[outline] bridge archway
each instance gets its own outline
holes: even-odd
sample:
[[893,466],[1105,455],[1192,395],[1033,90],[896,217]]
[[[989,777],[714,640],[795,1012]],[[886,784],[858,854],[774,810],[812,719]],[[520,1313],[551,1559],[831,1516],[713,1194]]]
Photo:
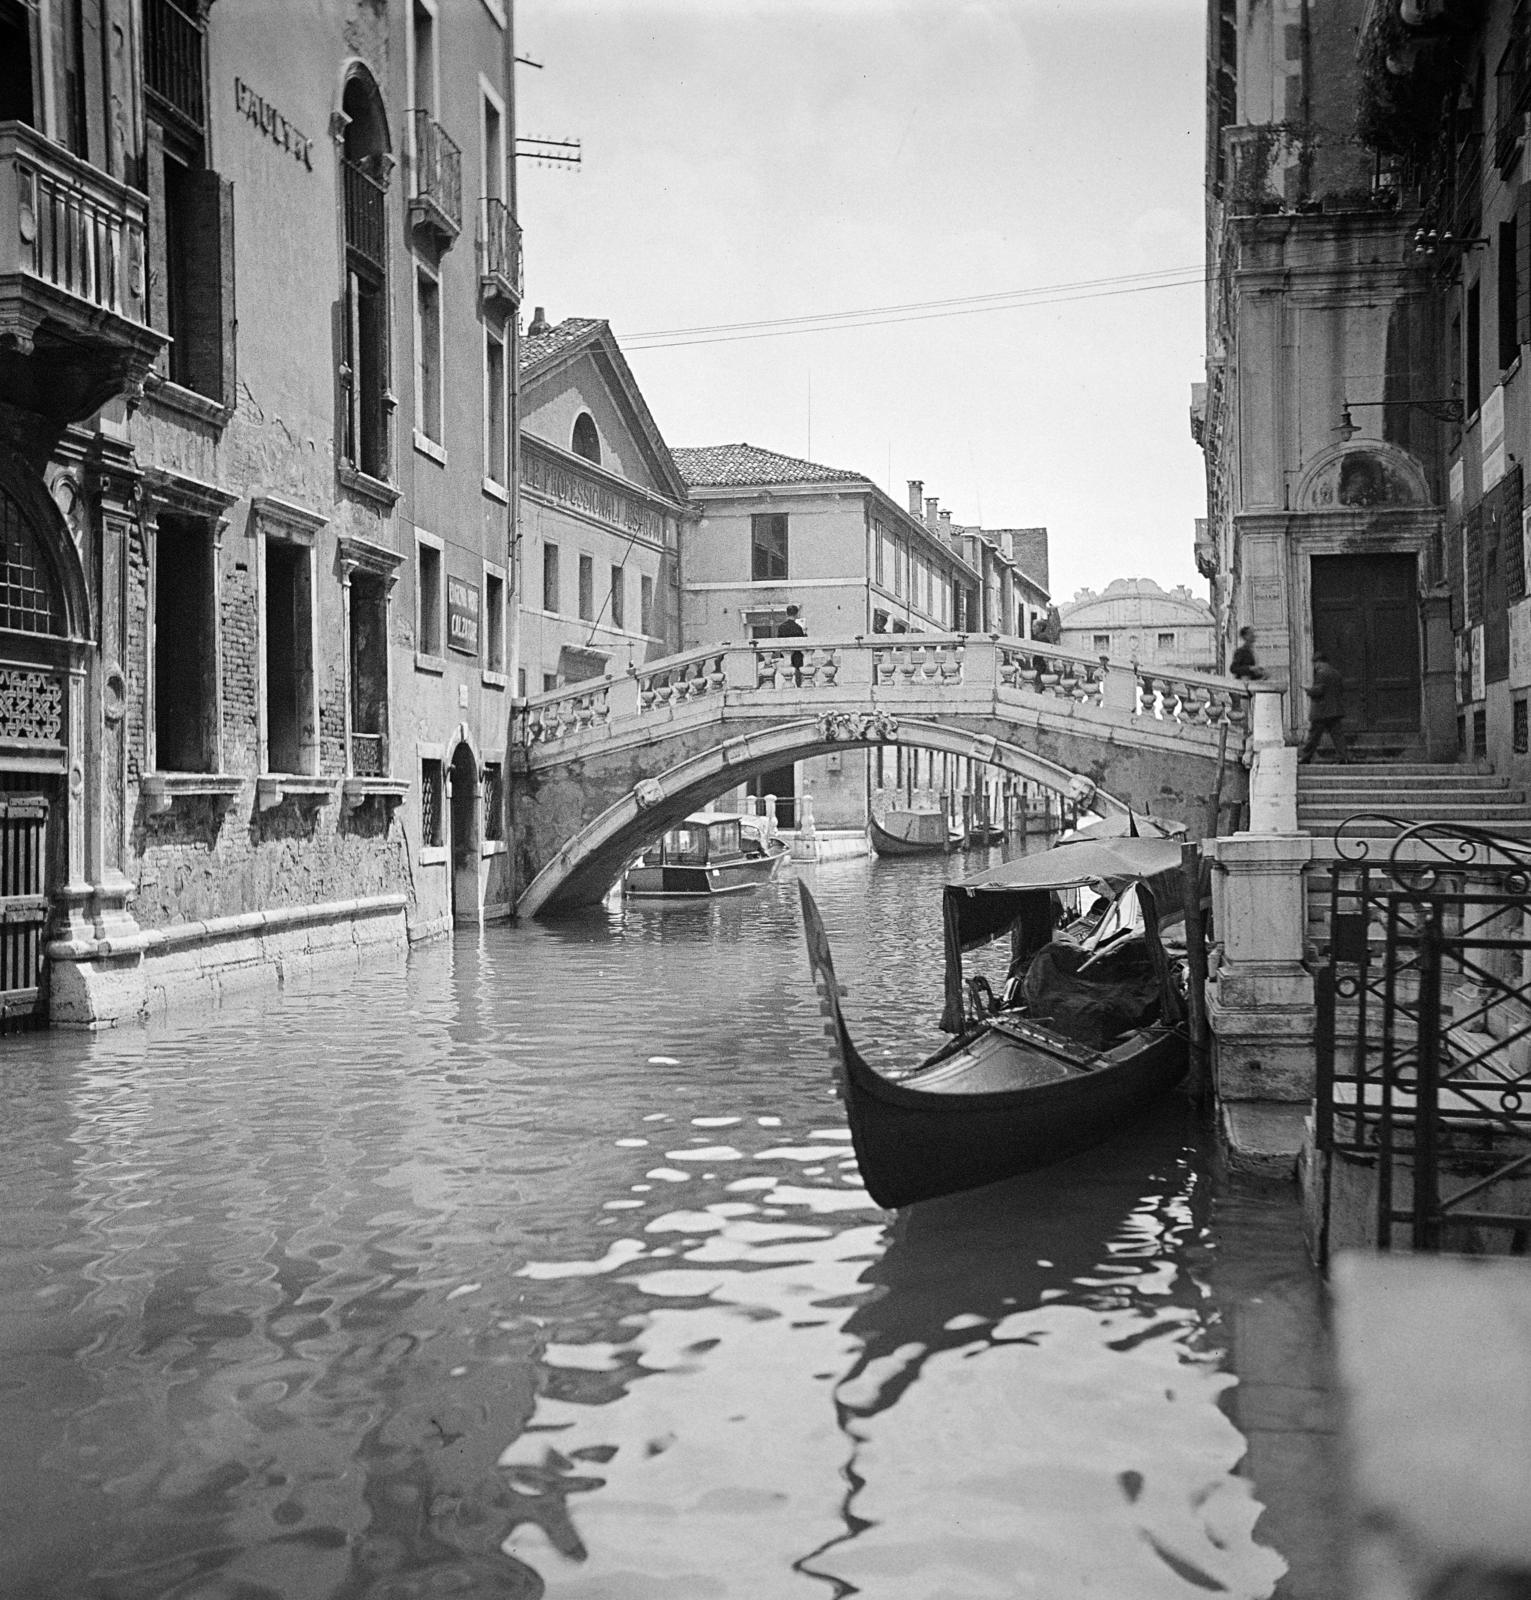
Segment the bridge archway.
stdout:
[[1163,814],[1199,828],[1226,775],[1229,802],[1239,799],[1249,709],[1247,685],[1202,675],[1153,673],[1037,641],[963,635],[877,636],[807,642],[799,669],[778,639],[703,647],[608,678],[533,697],[514,718],[508,794],[519,915],[549,914],[600,900],[630,856],[666,827],[759,773],[836,750],[894,743],[952,755],[1057,791],[1087,779],[1110,805]]
[[1020,778],[1061,794],[1092,794],[1096,805],[1108,813],[1126,811],[1126,802],[1096,788],[1089,779],[1014,742],[923,719],[899,719],[895,739],[887,737],[888,720],[869,715],[865,731],[852,725],[827,738],[822,719],[808,718],[736,737],[643,781],[568,838],[553,858],[532,878],[517,900],[517,915],[550,915],[597,901],[607,893],[632,855],[652,838],[756,774],[831,751],[891,744],[980,761],[997,773]]

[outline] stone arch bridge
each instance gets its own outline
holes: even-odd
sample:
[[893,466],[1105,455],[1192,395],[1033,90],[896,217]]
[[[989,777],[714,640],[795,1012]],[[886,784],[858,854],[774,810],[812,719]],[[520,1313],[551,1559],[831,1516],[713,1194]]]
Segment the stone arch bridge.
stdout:
[[787,660],[790,646],[771,640],[703,648],[530,699],[515,715],[507,781],[519,916],[552,914],[601,899],[633,853],[661,831],[753,775],[839,748],[895,742],[970,758],[1063,793],[1086,779],[1107,811],[1132,808],[1182,820],[1198,833],[1218,790],[1226,803],[1244,797],[1248,691],[1234,679],[1153,672],[1029,640],[991,636],[881,634],[842,641],[792,643],[805,652],[799,685]]

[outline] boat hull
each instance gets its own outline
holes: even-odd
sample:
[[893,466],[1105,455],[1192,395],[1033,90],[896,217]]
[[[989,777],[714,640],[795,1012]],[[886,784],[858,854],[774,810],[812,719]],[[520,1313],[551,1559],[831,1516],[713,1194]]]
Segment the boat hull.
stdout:
[[782,843],[762,856],[754,856],[713,864],[668,863],[650,866],[641,863],[629,868],[623,879],[623,894],[641,898],[706,898],[753,889],[773,881],[789,853],[787,846]]
[[1163,1023],[1135,1031],[1106,1050],[1093,1050],[1034,1024],[1000,1015],[897,1080],[867,1064],[850,1037],[839,1003],[841,995],[821,918],[805,885],[800,884],[810,962],[818,986],[857,1161],[868,1192],[879,1205],[893,1208],[978,1187],[1043,1168],[1079,1153],[1122,1132],[1184,1077],[1189,1056],[1181,1030]]
[[960,833],[953,834],[939,813],[905,813],[900,816],[935,817],[943,823],[944,833],[929,838],[913,837],[891,830],[873,817],[869,823],[870,838],[873,850],[880,856],[894,857],[939,855],[949,853],[961,847],[963,841]]

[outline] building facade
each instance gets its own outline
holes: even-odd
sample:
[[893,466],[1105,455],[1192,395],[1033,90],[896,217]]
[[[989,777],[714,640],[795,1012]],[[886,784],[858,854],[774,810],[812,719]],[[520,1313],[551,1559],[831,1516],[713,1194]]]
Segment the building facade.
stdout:
[[[864,475],[741,444],[675,449],[674,458],[689,491],[696,518],[683,528],[681,554],[682,647],[776,635],[792,603],[809,639],[846,639],[869,633],[958,633],[985,630],[987,595],[996,631],[1010,632],[1030,618],[1011,560],[977,530],[955,529],[918,482],[909,483],[909,508],[900,506]],[[970,762],[901,746],[833,753],[752,780],[752,792],[775,797],[783,826],[798,824],[806,794],[817,826],[857,829],[888,805],[947,803],[955,812],[960,795],[975,796],[984,782]]]
[[1211,606],[1182,585],[1167,592],[1151,578],[1115,579],[1099,594],[1088,588],[1077,591],[1073,599],[1060,607],[1061,643],[1071,649],[1172,671],[1210,672],[1215,669],[1219,644],[1217,625]]
[[678,550],[687,490],[607,323],[573,318],[549,328],[538,308],[522,342],[520,530],[527,580],[518,617],[519,693],[537,693],[640,664],[680,649]]
[[35,837],[39,1002],[59,1022],[104,1023],[338,948],[403,942],[511,908],[499,795],[511,677],[508,635],[519,248],[514,219],[510,17],[498,4],[377,6],[333,0],[283,16],[234,5],[68,0],[49,8],[0,7],[0,372],[5,440],[0,495],[16,602],[1,619],[14,713],[2,756],[10,825]]
[[[1275,681],[1310,682],[1314,646],[1323,646],[1345,676],[1352,724],[1364,740],[1439,755],[1455,747],[1454,717],[1439,695],[1452,669],[1450,634],[1441,623],[1442,553],[1455,424],[1441,260],[1414,246],[1425,220],[1416,167],[1367,139],[1363,96],[1393,76],[1387,52],[1373,49],[1378,15],[1400,16],[1397,0],[1212,0],[1208,36],[1208,365],[1205,385],[1193,392],[1192,429],[1206,456],[1209,515],[1197,538],[1197,565],[1211,580],[1224,662],[1241,626],[1254,627],[1257,653]],[[1304,721],[1304,696],[1286,697],[1290,732]]]

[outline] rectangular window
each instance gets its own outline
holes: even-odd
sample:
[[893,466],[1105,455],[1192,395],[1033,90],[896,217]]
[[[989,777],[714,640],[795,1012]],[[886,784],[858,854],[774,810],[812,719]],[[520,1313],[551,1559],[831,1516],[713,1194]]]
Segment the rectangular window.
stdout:
[[264,663],[268,771],[297,774],[317,772],[317,760],[312,621],[312,551],[306,545],[268,538],[265,543],[265,659]]
[[578,565],[578,617],[584,621],[593,621],[595,617],[594,608],[594,595],[593,558],[586,554],[580,554]]
[[156,767],[160,771],[203,772],[216,771],[218,736],[216,600],[212,534],[200,519],[161,513],[157,520],[154,548],[153,601]]
[[386,777],[390,771],[387,747],[388,675],[388,613],[387,586],[381,577],[357,571],[352,574],[349,589],[350,668],[352,727],[351,774],[364,777]]
[[419,432],[432,442],[439,444],[443,438],[442,395],[441,297],[439,282],[424,269],[416,268],[416,332],[417,352],[416,375],[416,424]]
[[625,571],[621,565],[612,565],[611,570],[610,603],[610,619],[613,629],[620,629],[624,628],[625,604]]
[[417,636],[419,653],[431,657],[441,657],[443,650],[443,626],[442,617],[444,596],[442,550],[438,541],[429,541],[417,535],[418,601]]
[[502,765],[497,762],[486,762],[483,771],[483,815],[484,837],[486,841],[499,841],[504,839],[504,790]]
[[506,417],[506,374],[505,345],[503,339],[492,330],[485,331],[485,477],[502,486],[508,483]]
[[1528,729],[1528,701],[1524,696],[1515,700],[1512,705],[1512,749],[1514,754],[1525,754],[1531,751],[1531,743],[1527,741],[1531,736],[1531,729]]
[[542,606],[544,611],[556,614],[560,610],[559,553],[557,545],[545,542],[543,549]]
[[444,842],[444,810],[443,765],[440,759],[426,758],[421,761],[421,844],[426,847],[440,847]]
[[554,692],[560,687],[558,674],[545,672],[542,674],[543,692],[548,693]]
[[1498,230],[1497,297],[1498,332],[1498,364],[1501,371],[1511,367],[1519,356],[1519,299],[1517,223],[1513,214],[1509,220],[1500,224]]
[[517,668],[517,683],[516,694],[522,699],[527,698],[527,676],[525,667]]
[[1481,348],[1480,283],[1470,285],[1467,295],[1465,346],[1464,350],[1466,391],[1465,398],[1466,413],[1470,416],[1478,411],[1481,403]]
[[645,574],[640,577],[640,632],[649,637],[653,632],[653,608],[654,586],[652,577]]
[[505,598],[506,586],[504,576],[492,569],[485,568],[484,666],[487,671],[502,675],[506,670],[505,641]]
[[1473,712],[1473,747],[1472,754],[1475,759],[1482,759],[1487,757],[1486,717],[1486,709],[1478,709]]
[[751,517],[751,575],[753,581],[778,581],[788,578],[788,517],[784,514],[756,514]]
[[483,102],[482,148],[484,196],[495,199],[504,199],[505,178],[504,115],[499,100],[485,87]]
[[1159,632],[1157,636],[1157,645],[1160,650],[1172,650],[1175,645],[1175,634],[1171,632]]
[[1098,653],[1109,653],[1111,637],[1109,633],[1097,633],[1092,636],[1092,649]]
[[435,90],[436,76],[435,21],[434,12],[419,0],[412,0],[413,72],[411,107],[434,115],[437,102]]

